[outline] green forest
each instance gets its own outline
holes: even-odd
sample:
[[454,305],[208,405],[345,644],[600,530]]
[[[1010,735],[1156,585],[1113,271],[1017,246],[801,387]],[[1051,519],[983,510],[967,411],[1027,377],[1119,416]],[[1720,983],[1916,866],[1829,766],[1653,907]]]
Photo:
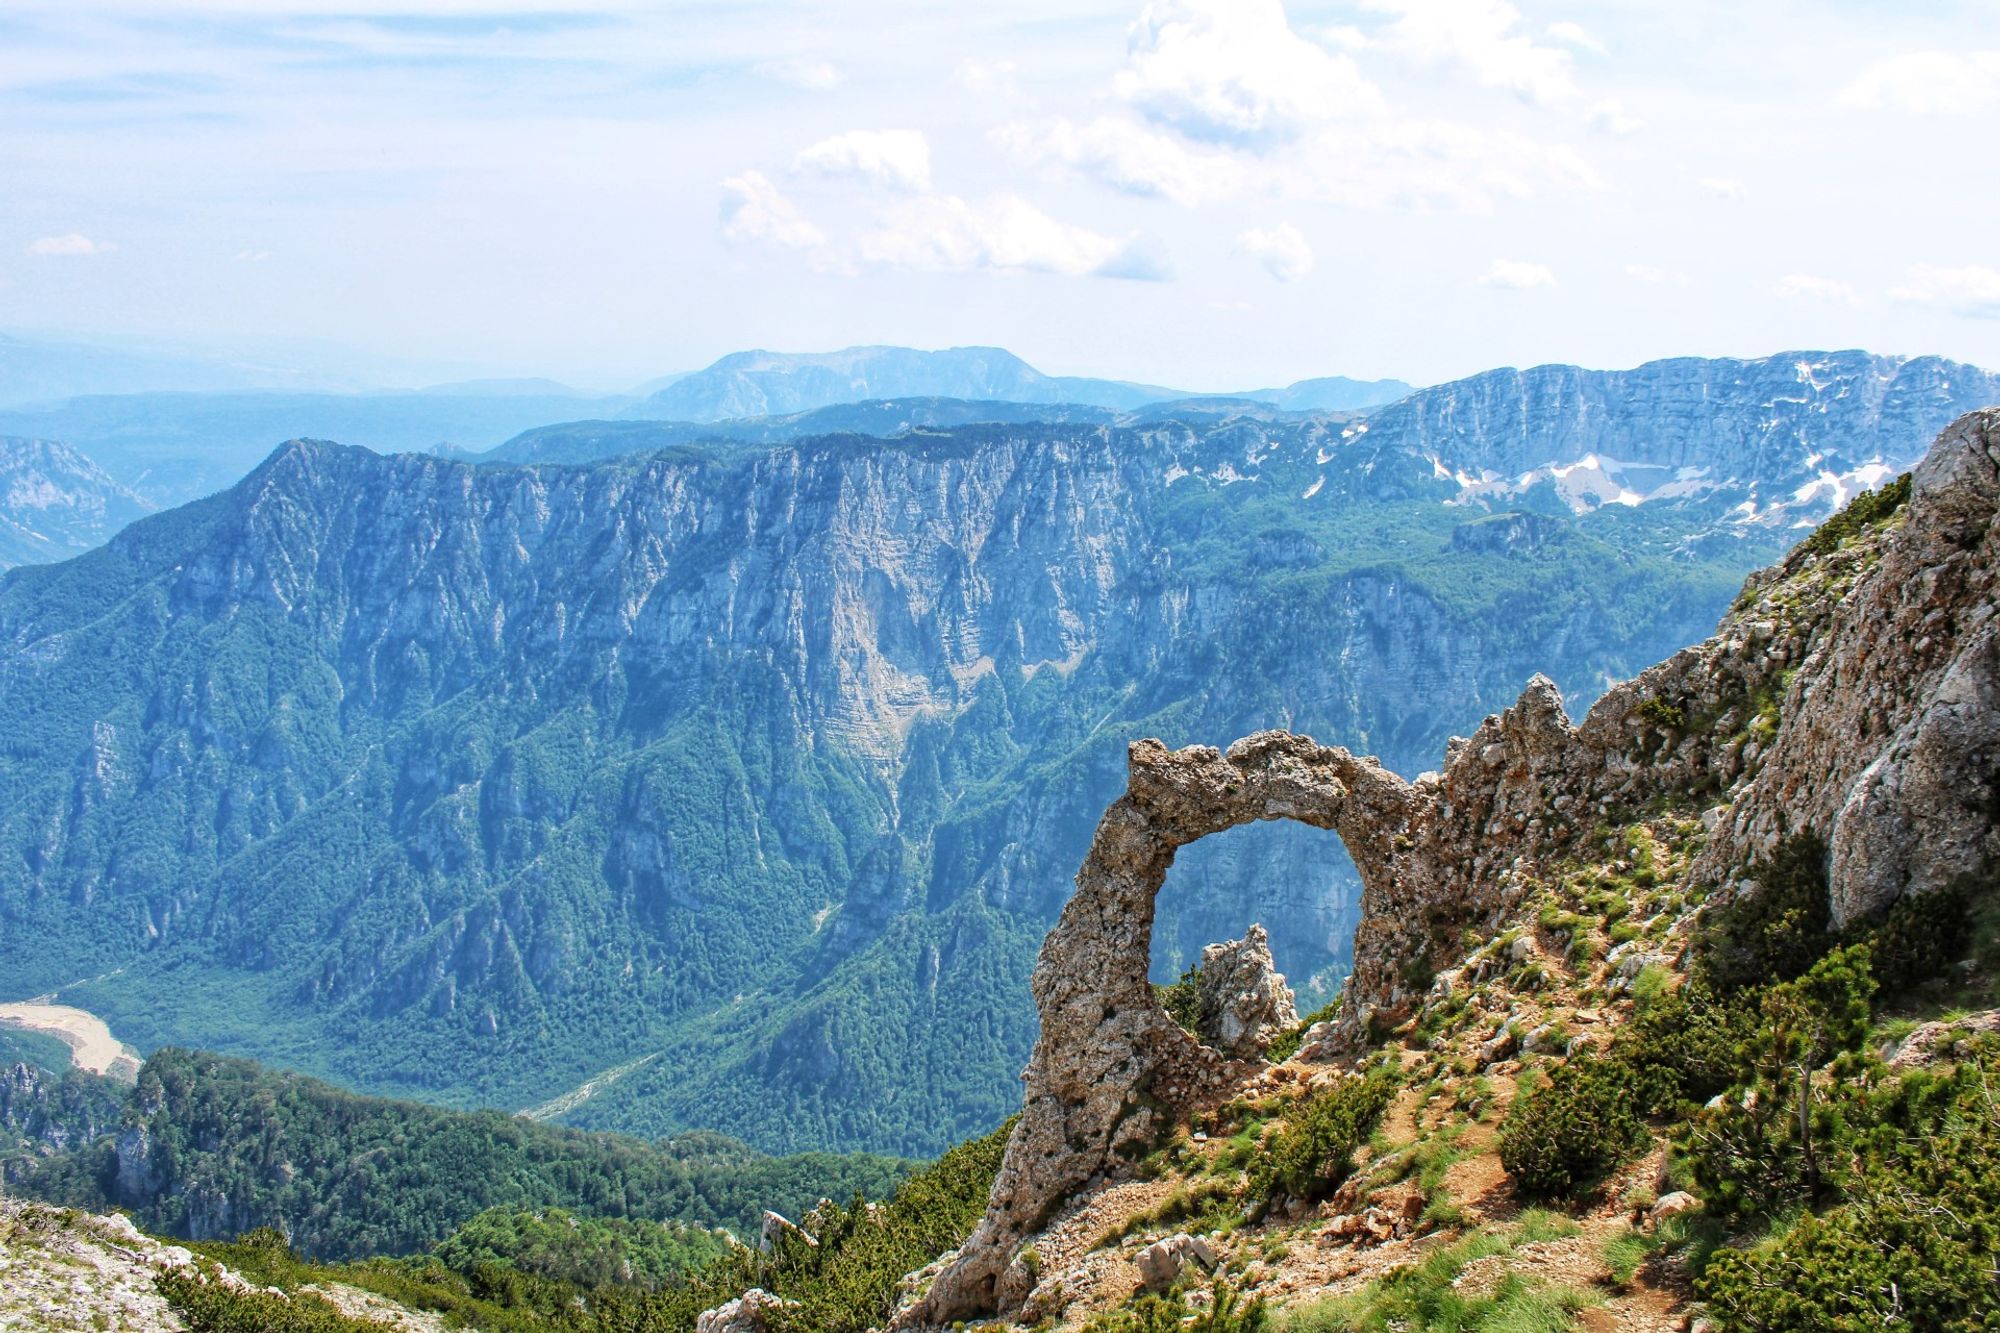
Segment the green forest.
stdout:
[[[195,1239],[227,1237],[261,1226],[279,1230],[302,1254],[331,1259],[423,1253],[488,1210],[558,1210],[621,1224],[672,1223],[674,1230],[630,1233],[659,1254],[636,1261],[641,1272],[677,1270],[709,1247],[685,1228],[753,1230],[764,1208],[797,1215],[823,1197],[884,1196],[909,1172],[910,1164],[889,1158],[819,1153],[774,1158],[714,1133],[698,1132],[656,1142],[562,1128],[496,1112],[463,1112],[348,1093],[306,1076],[270,1071],[246,1060],[168,1048],[149,1059],[124,1104],[121,1152],[111,1139],[34,1165],[14,1185],[21,1193],[85,1209],[125,1208],[149,1231]],[[500,1226],[490,1217],[461,1248],[473,1254]]]

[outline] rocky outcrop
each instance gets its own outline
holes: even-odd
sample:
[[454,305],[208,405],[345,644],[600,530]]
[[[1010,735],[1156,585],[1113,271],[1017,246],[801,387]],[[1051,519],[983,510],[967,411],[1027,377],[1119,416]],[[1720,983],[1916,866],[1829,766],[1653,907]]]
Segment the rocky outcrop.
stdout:
[[2000,852],[2000,591],[2000,537],[1993,520],[2000,503],[2000,415],[1980,412],[1953,425],[1914,472],[1907,521],[1881,548],[1879,562],[1854,584],[1784,692],[1784,725],[1715,837],[1700,868],[1711,881],[1725,879],[1790,827],[1816,829],[1830,840],[1834,916],[1842,922],[1879,911],[1903,893],[1921,893],[1993,866]]
[[797,1303],[785,1301],[759,1288],[751,1288],[742,1295],[718,1307],[700,1313],[696,1318],[695,1333],[764,1333],[769,1328],[771,1315]]
[[1242,939],[1206,946],[1201,957],[1199,987],[1202,1041],[1230,1055],[1241,1058],[1261,1055],[1277,1035],[1298,1022],[1294,996],[1283,975],[1277,971],[1270,949],[1268,934],[1262,924],[1253,924]]
[[1514,706],[1449,747],[1444,773],[1407,782],[1372,761],[1286,733],[1257,733],[1227,751],[1133,743],[1127,793],[1104,814],[1072,899],[1044,945],[1032,983],[1043,1026],[1026,1074],[1026,1098],[983,1221],[904,1323],[943,1322],[1020,1304],[1034,1281],[1020,1248],[1069,1196],[1149,1148],[1158,1132],[1226,1077],[1225,1056],[1195,1043],[1163,1014],[1145,981],[1154,898],[1177,849],[1210,833],[1255,819],[1290,819],[1337,830],[1359,869],[1364,894],[1355,965],[1338,1022],[1316,1029],[1303,1054],[1324,1060],[1354,1049],[1378,1013],[1403,1018],[1433,973],[1504,928],[1543,870],[1625,812],[1659,799],[1714,793],[1713,837],[1693,871],[1731,892],[1754,892],[1749,867],[1788,827],[1832,831],[1834,908],[1845,919],[2000,864],[1994,675],[1995,579],[2000,567],[2000,411],[1973,414],[1947,430],[1916,472],[1906,512],[1845,544],[1809,542],[1747,590],[1716,636],[1611,691],[1574,727],[1552,682],[1537,676]]
[[960,1254],[907,1319],[946,1323],[969,1314],[1018,1305],[1033,1286],[1033,1269],[1017,1259],[1022,1243],[1066,1199],[1117,1161],[1144,1153],[1174,1113],[1227,1079],[1227,1056],[1197,1042],[1163,1013],[1147,979],[1155,898],[1178,849],[1216,831],[1260,820],[1289,819],[1339,831],[1365,878],[1392,873],[1420,799],[1411,785],[1372,761],[1286,733],[1266,732],[1239,741],[1225,754],[1205,746],[1173,752],[1154,740],[1130,746],[1128,789],[1103,817],[1067,908],[1042,947],[1032,984],[1043,1027],[1024,1076],[1028,1089],[985,1215]]

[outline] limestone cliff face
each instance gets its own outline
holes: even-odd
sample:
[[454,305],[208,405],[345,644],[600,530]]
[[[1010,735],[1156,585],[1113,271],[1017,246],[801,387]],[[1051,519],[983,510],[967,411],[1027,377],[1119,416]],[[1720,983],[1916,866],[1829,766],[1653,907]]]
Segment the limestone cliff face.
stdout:
[[[1370,434],[1385,443],[1438,458],[1471,489],[1547,484],[1578,504],[1616,502],[1620,491],[1677,487],[1692,489],[1755,480],[1753,501],[1760,507],[1818,491],[1849,496],[1908,466],[1886,442],[1913,436],[1927,440],[1957,413],[2000,401],[2000,377],[1934,356],[1908,359],[1848,351],[1791,353],[1753,360],[1686,358],[1649,363],[1629,371],[1594,371],[1566,365],[1497,370],[1416,393],[1365,418]],[[1556,460],[1594,460],[1575,473],[1559,475],[1548,465]],[[1888,465],[1890,473],[1863,472],[1872,464]]]
[[12,565],[63,560],[105,542],[124,525],[148,513],[154,507],[119,484],[86,456],[58,442],[0,436],[0,570]]
[[1143,974],[1156,896],[1178,849],[1237,823],[1279,819],[1335,829],[1355,858],[1364,888],[1355,964],[1339,1019],[1307,1034],[1306,1059],[1351,1053],[1375,1017],[1407,1017],[1432,976],[1513,923],[1524,894],[1605,825],[1657,800],[1708,802],[1712,836],[1692,872],[1727,893],[1756,893],[1752,863],[1786,831],[1810,829],[1832,838],[1831,892],[1837,916],[1847,920],[1966,876],[2000,871],[2000,692],[1995,649],[2000,549],[2000,411],[1955,422],[1917,468],[1903,511],[1847,535],[1833,528],[1751,583],[1716,635],[1611,690],[1573,727],[1552,682],[1536,676],[1515,705],[1449,745],[1444,770],[1407,782],[1374,761],[1288,733],[1257,733],[1223,751],[1139,741],[1130,748],[1128,791],[1106,811],[1063,917],[1045,942],[1033,982],[1043,1027],[1026,1074],[1026,1098],[984,1221],[900,1324],[912,1328],[1020,1306],[1036,1276],[1017,1256],[1054,1210],[1240,1071],[1181,1032],[1159,1009]]
[[[147,1044],[180,1038],[171,1016],[255,997],[325,1043],[325,1071],[375,1090],[532,1106],[648,1053],[668,1053],[569,1113],[584,1124],[639,1129],[718,1124],[775,1147],[832,1144],[934,1150],[1002,1111],[1033,1030],[1020,983],[1092,835],[1092,813],[1121,789],[1123,738],[1157,732],[1179,743],[1281,724],[1337,737],[1411,772],[1546,666],[1584,698],[1704,632],[1754,561],[1789,532],[1735,512],[1738,490],[1536,514],[1532,539],[1492,545],[1456,537],[1484,509],[1434,457],[1339,423],[1214,414],[1124,424],[989,424],[883,442],[840,437],[769,448],[685,448],[589,466],[489,466],[296,442],[232,491],[139,524],[88,558],[0,581],[0,848],[0,974],[27,991],[117,971],[100,994]],[[1259,919],[1294,985],[1345,970],[1356,896],[1330,834],[1302,828],[1265,841],[1189,847],[1163,902],[1159,954],[1181,963]],[[761,1114],[771,1085],[799,1092],[783,1117]]]

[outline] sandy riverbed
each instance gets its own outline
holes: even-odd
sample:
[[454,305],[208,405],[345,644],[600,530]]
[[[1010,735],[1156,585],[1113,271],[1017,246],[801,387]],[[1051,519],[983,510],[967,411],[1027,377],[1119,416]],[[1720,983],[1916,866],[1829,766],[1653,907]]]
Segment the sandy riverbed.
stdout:
[[142,1061],[137,1052],[117,1040],[106,1023],[95,1015],[77,1008],[35,1001],[0,1003],[0,1024],[50,1034],[69,1045],[75,1066],[88,1072],[113,1076],[129,1082],[135,1080]]

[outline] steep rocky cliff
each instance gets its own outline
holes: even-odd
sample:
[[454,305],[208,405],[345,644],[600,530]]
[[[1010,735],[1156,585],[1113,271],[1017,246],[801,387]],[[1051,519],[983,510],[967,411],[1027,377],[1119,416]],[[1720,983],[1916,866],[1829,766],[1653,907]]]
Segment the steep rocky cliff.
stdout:
[[[13,573],[0,586],[0,846],[0,977],[23,991],[102,977],[71,992],[144,1045],[171,1039],[263,1054],[376,1089],[533,1105],[590,1082],[568,1119],[634,1128],[719,1124],[769,1147],[829,1143],[929,1149],[997,1117],[1030,1040],[1026,967],[1091,836],[1090,812],[1122,783],[1123,737],[1152,733],[1187,742],[1281,724],[1344,738],[1411,772],[1543,668],[1572,683],[1575,703],[1702,633],[1755,565],[1832,496],[1738,512],[1757,475],[1634,504],[1554,505],[1499,545],[1460,534],[1500,501],[1465,489],[1477,442],[1392,445],[1386,428],[1210,414],[1132,424],[977,426],[885,442],[840,438],[755,450],[689,447],[587,467],[497,467],[296,442],[229,492],[138,525],[82,561]],[[1162,901],[1157,960],[1172,969],[1257,918],[1310,1008],[1345,969],[1356,904],[1328,835],[1298,828],[1190,849]],[[1858,387],[1801,422],[1810,430],[1885,420]],[[1892,467],[1921,446],[1885,431],[1876,452]],[[1941,382],[1909,420],[1951,409]],[[1762,419],[1768,384],[1738,408]]]

